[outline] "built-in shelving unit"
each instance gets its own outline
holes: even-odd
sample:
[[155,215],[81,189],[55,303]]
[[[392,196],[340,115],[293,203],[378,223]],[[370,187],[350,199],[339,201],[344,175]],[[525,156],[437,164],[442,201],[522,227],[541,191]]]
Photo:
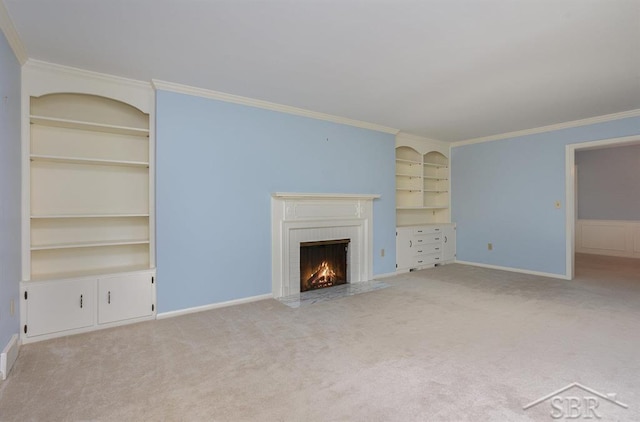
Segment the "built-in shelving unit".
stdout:
[[439,151],[430,151],[424,154],[409,146],[399,145],[396,149],[396,204],[398,225],[405,225],[449,222],[449,165],[447,157]]
[[401,272],[431,267],[455,261],[455,249],[456,227],[451,221],[450,212],[450,190],[449,145],[445,143],[402,133],[396,135],[396,271]]
[[147,115],[127,104],[97,96],[74,94],[53,94],[31,99],[30,131],[31,227],[31,278],[55,277],[59,274],[75,273],[80,275],[107,272],[117,268],[149,269],[149,120]]
[[[24,125],[23,219],[23,259],[21,319],[23,325],[21,332],[23,342],[27,342],[153,318],[155,314],[155,275],[153,253],[153,150],[149,115],[153,102],[152,90],[134,82],[113,81],[56,69],[33,69],[27,65]],[[115,97],[130,99],[146,111],[126,102],[101,96],[94,93],[112,92]],[[80,92],[87,90],[93,93],[67,93],[76,89]]]

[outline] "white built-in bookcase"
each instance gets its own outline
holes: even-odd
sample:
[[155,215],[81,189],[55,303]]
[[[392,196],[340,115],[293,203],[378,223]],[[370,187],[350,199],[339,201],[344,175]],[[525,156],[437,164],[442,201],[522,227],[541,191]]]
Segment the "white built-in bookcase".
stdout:
[[63,93],[30,98],[30,228],[31,280],[39,280],[150,269],[149,209],[149,116],[134,107],[118,101],[92,95]]
[[396,139],[396,212],[397,226],[402,226],[450,222],[449,146],[441,142],[418,139],[407,135],[399,134]]
[[28,62],[23,69],[23,243],[21,320],[23,341],[31,341],[148,319],[155,317],[154,194],[153,90],[149,84],[38,62]]

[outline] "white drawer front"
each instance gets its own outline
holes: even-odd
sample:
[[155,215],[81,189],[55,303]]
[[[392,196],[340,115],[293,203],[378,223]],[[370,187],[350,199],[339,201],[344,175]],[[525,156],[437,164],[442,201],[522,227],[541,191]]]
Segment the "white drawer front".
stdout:
[[426,234],[431,234],[438,233],[442,232],[440,227],[416,227],[412,229],[412,234],[416,236],[420,236]]
[[420,245],[414,248],[415,252],[415,256],[420,256],[432,254],[436,253],[440,253],[442,249],[442,247],[440,243],[430,243],[432,244],[428,244]]
[[413,240],[413,246],[417,246],[418,247],[422,245],[429,244],[438,243],[442,243],[442,234],[436,233],[434,234],[430,234],[418,236],[415,236]]
[[442,258],[440,253],[436,253],[432,254],[414,257],[413,261],[413,265],[417,267],[427,265],[435,264],[441,262]]

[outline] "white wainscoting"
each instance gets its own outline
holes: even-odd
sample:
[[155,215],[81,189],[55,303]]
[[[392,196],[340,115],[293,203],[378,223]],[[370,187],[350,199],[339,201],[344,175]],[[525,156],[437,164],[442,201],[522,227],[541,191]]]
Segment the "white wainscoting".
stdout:
[[636,258],[640,258],[640,221],[587,220],[577,220],[576,227],[576,252],[593,254]]

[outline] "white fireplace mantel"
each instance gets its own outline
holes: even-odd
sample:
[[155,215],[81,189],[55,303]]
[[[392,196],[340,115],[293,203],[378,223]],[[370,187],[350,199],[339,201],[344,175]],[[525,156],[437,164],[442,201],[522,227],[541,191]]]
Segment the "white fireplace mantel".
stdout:
[[337,199],[344,200],[342,199],[351,200],[371,200],[380,198],[380,195],[374,194],[351,194],[329,193],[292,193],[276,192],[271,195],[275,198],[286,199]]
[[299,248],[301,242],[310,241],[330,240],[338,238],[350,238],[349,283],[366,281],[370,280],[372,273],[373,247],[373,200],[381,196],[373,194],[349,194],[287,193],[277,192],[272,194],[272,294],[276,298],[299,293]]

